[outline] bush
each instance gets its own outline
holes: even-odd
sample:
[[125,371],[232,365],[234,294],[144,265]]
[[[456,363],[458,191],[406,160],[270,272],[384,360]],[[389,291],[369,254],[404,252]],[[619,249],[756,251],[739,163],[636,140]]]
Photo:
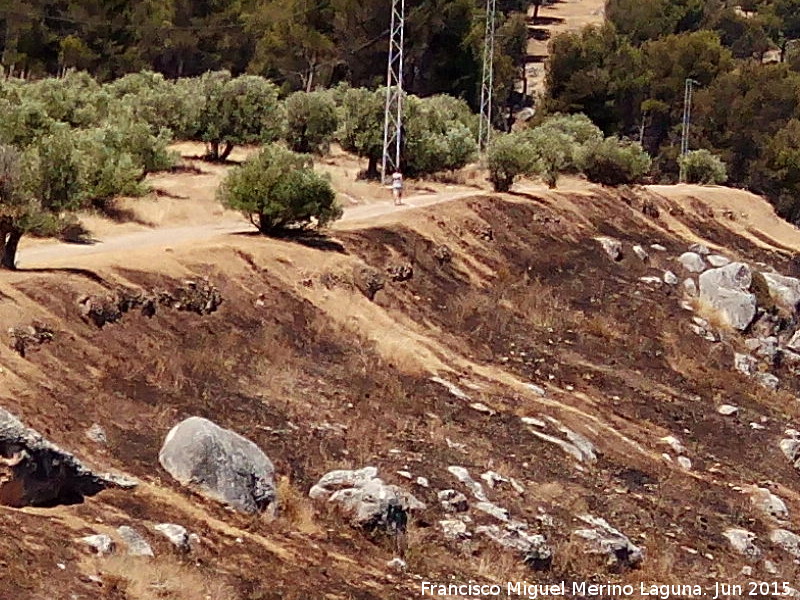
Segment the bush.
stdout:
[[537,164],[534,150],[525,140],[523,135],[512,133],[494,137],[489,146],[487,153],[487,164],[489,171],[489,178],[495,190],[499,192],[508,192],[518,176],[532,174],[539,171],[541,166]]
[[601,141],[590,142],[583,148],[580,161],[585,174],[590,181],[607,185],[615,186],[639,182],[650,169],[652,161],[639,143],[623,142],[616,137],[608,137]]
[[341,217],[342,210],[335,202],[335,194],[328,179],[315,172],[308,157],[291,151],[279,145],[271,144],[264,147],[258,154],[230,172],[218,190],[218,198],[224,206],[243,212],[261,232],[267,234],[286,229],[301,229],[314,224],[319,228]]
[[707,150],[701,149],[702,150],[693,151],[681,156],[678,160],[681,169],[684,174],[684,178],[687,183],[702,184],[714,184],[718,185],[724,183],[727,179],[727,169],[725,163],[718,157]]
[[292,150],[297,152],[322,154],[327,152],[331,140],[338,127],[338,118],[336,106],[330,94],[326,92],[296,92],[288,97],[285,104],[287,119],[286,135],[285,139]]
[[334,96],[340,98],[340,128],[336,136],[343,149],[368,160],[367,177],[378,178],[378,164],[382,157],[383,134],[385,98],[384,93],[363,88],[342,88],[341,86],[334,91]]

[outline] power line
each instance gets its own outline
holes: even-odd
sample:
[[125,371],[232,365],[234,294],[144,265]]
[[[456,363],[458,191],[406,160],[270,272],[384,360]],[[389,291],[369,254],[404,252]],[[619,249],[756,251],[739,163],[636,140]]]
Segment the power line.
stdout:
[[402,137],[403,71],[405,0],[392,0],[392,9],[389,40],[389,52],[387,64],[387,82],[384,127],[383,150],[381,174],[383,182],[387,183],[388,173],[400,170]]
[[492,125],[493,83],[493,68],[495,44],[495,34],[496,0],[486,0],[486,17],[483,60],[480,105],[480,114],[478,140],[479,149],[483,152],[491,139]]

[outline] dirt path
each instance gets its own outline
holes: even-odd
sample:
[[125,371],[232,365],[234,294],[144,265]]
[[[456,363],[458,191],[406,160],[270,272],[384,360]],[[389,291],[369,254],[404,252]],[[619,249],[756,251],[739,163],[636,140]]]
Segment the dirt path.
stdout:
[[[17,263],[20,268],[41,268],[68,261],[74,264],[79,257],[109,254],[109,264],[118,261],[119,253],[131,252],[159,248],[175,247],[184,244],[200,242],[224,235],[254,231],[253,226],[243,217],[234,219],[227,218],[219,222],[186,226],[152,229],[130,233],[102,236],[92,244],[71,244],[59,242],[47,243],[21,249],[18,255]],[[461,191],[409,196],[402,206],[394,206],[392,202],[381,202],[345,208],[343,218],[334,225],[333,229],[345,228],[355,222],[366,221],[393,214],[401,215],[412,209],[465,198],[482,193],[478,190],[470,191]]]

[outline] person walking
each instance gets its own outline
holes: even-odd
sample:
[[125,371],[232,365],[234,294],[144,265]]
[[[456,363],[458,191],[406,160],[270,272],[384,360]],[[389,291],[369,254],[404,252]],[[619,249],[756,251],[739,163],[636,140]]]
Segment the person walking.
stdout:
[[403,179],[402,175],[399,171],[395,171],[392,176],[392,189],[395,206],[402,205],[403,187]]

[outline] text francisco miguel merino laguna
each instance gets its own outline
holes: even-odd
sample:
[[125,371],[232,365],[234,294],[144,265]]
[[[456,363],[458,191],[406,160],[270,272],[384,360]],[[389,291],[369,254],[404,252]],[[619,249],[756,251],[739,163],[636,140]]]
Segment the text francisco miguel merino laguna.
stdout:
[[681,598],[703,597],[709,600],[725,600],[763,594],[778,596],[788,596],[792,594],[792,589],[787,582],[752,582],[748,585],[739,585],[716,582],[709,590],[699,585],[674,584],[670,585],[650,584],[642,582],[637,585],[605,584],[591,584],[584,582],[565,582],[546,584],[531,584],[524,582],[509,582],[504,585],[483,585],[471,582],[462,584],[442,584],[423,581],[421,585],[421,595],[435,597],[439,596],[462,597],[497,597],[501,596],[526,598],[530,600],[547,599],[567,596],[568,594],[581,597],[607,597],[652,600],[665,600]]

